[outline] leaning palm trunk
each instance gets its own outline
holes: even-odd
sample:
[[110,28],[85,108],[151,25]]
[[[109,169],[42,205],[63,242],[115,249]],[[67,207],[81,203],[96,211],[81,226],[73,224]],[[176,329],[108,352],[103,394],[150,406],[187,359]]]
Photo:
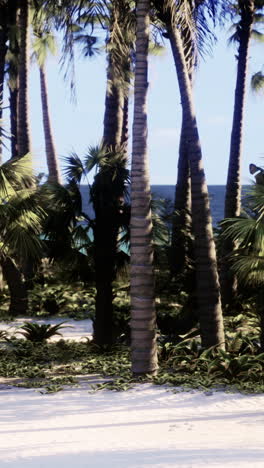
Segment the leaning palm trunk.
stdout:
[[184,272],[188,262],[189,252],[189,234],[191,230],[191,187],[190,170],[188,156],[188,148],[186,143],[185,128],[185,120],[183,120],[181,132],[179,153],[177,182],[175,189],[174,214],[172,225],[172,233],[170,259],[170,268],[172,277],[176,277]]
[[[241,24],[238,31],[239,37],[237,76],[235,92],[235,98],[231,138],[229,163],[225,199],[225,218],[232,218],[240,215],[241,203],[241,190],[240,171],[242,152],[242,140],[244,117],[246,86],[246,81],[248,65],[249,48],[251,32],[254,16],[254,0],[239,1],[241,12]],[[236,277],[230,272],[229,263],[227,257],[234,248],[233,241],[225,240],[222,251],[221,278],[222,297],[224,305],[231,304],[236,294]]]
[[[186,272],[190,258],[191,212],[191,186],[190,169],[188,155],[188,145],[186,140],[185,119],[182,115],[182,125],[180,139],[178,166],[177,182],[175,188],[174,215],[172,225],[171,253],[170,256],[170,268],[172,277],[176,278]],[[190,49],[189,45],[193,43],[192,32],[187,26],[181,33],[184,47],[185,57],[189,65],[188,72],[191,83],[193,82],[194,66],[196,57],[193,46]],[[173,54],[174,37],[170,34],[168,34]],[[167,25],[170,26],[170,22],[167,21]]]
[[21,0],[20,5],[19,25],[20,27],[20,43],[19,66],[19,71],[18,106],[18,123],[17,127],[18,149],[18,156],[22,157],[26,154],[31,152],[29,121],[28,96],[28,81],[29,59],[29,0]]
[[157,369],[156,331],[155,333],[156,321],[154,287],[153,254],[152,241],[152,226],[150,205],[151,197],[148,169],[147,146],[147,120],[146,105],[147,91],[149,24],[149,0],[139,0],[137,6],[137,27],[134,108],[132,164],[131,175],[131,295],[131,310],[132,370],[134,374],[155,374]]
[[41,98],[42,105],[43,123],[45,142],[47,163],[49,175],[49,181],[59,183],[61,182],[59,166],[52,133],[51,126],[49,110],[48,101],[47,86],[45,70],[44,65],[39,67],[40,76]]
[[203,347],[217,346],[224,347],[224,332],[219,283],[217,269],[216,253],[211,220],[209,198],[202,161],[202,155],[195,113],[192,98],[192,89],[184,54],[183,42],[178,28],[172,28],[168,31],[170,36],[174,38],[171,44],[179,83],[183,113],[183,118],[185,121],[185,133],[188,144],[188,157],[190,166],[191,176],[192,212],[192,223],[194,238],[194,253],[196,272],[196,295],[200,325],[202,344]]

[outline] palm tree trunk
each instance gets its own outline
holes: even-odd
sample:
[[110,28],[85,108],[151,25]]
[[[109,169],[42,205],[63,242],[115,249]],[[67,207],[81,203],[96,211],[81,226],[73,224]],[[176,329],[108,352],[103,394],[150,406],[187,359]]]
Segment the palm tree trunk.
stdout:
[[155,298],[154,291],[153,249],[152,242],[152,225],[150,203],[151,197],[148,168],[147,143],[147,115],[146,106],[148,82],[148,53],[149,31],[149,14],[150,4],[149,0],[139,0],[137,4],[137,26],[134,104],[133,133],[132,167],[131,172],[131,223],[130,227],[131,237],[131,314],[132,368],[133,374],[155,374],[158,366],[157,360],[156,337],[155,329],[156,325]]
[[18,93],[18,89],[16,86],[13,90],[10,86],[9,91],[10,115],[11,140],[11,157],[14,158],[18,157],[18,153],[17,134],[17,115]]
[[121,140],[121,144],[124,149],[124,151],[128,152],[129,129],[129,97],[127,96],[125,96],[123,102],[123,118],[122,129]]
[[[9,48],[12,55],[13,59],[9,64],[9,94],[10,116],[11,145],[11,158],[18,157],[17,129],[18,109],[18,72],[19,50],[18,38],[13,34],[9,41]],[[13,0],[8,3],[8,19],[9,29],[15,31],[18,26],[19,17],[18,12],[18,0]]]
[[1,265],[3,270],[3,274],[8,286],[10,294],[10,301],[9,312],[12,317],[25,315],[27,311],[28,303],[27,289],[25,284],[23,281],[22,276],[20,272],[11,258],[7,257],[1,259]]
[[188,149],[186,144],[185,127],[185,121],[182,119],[182,125],[180,141],[178,167],[178,172],[177,181],[175,189],[175,194],[174,209],[175,213],[172,224],[172,233],[170,259],[170,268],[172,277],[176,277],[184,272],[189,254],[190,247],[188,239],[188,234],[191,230],[191,187],[190,170],[188,156]]
[[115,258],[117,246],[117,239],[118,231],[115,214],[115,209],[116,205],[115,200],[112,200],[113,196],[107,188],[111,186],[111,180],[106,180],[107,174],[98,174],[95,178],[93,189],[98,192],[94,197],[93,205],[95,213],[94,242],[95,275],[96,285],[96,303],[94,329],[94,340],[97,345],[112,345],[114,333],[113,326],[113,297],[112,284],[115,274]]
[[[241,203],[241,185],[240,176],[242,152],[242,140],[244,117],[246,86],[246,81],[248,65],[249,49],[250,39],[254,15],[254,0],[240,1],[239,5],[241,13],[241,22],[238,30],[239,40],[237,75],[232,130],[231,137],[229,163],[226,188],[225,201],[225,218],[235,217],[240,215]],[[222,297],[224,305],[231,304],[236,296],[236,277],[231,273],[227,257],[233,251],[235,247],[232,241],[226,240],[223,245],[221,267],[221,279]]]
[[[111,173],[99,172],[94,180],[93,189],[95,194],[93,204],[95,215],[94,242],[95,247],[94,252],[96,287],[96,304],[94,330],[94,340],[97,345],[112,345],[114,334],[113,326],[113,296],[112,285],[115,275],[115,258],[117,250],[118,227],[117,220],[117,211],[118,201],[112,191],[106,189],[111,186]],[[104,127],[103,142],[106,148],[113,153],[121,144],[122,126],[123,122],[122,101],[122,91],[113,83],[114,73],[110,52],[108,59],[107,82],[107,86],[105,102]]]
[[20,37],[19,69],[19,78],[18,101],[18,123],[17,127],[18,147],[18,156],[22,157],[26,154],[31,152],[30,134],[29,125],[28,93],[28,82],[29,60],[29,0],[20,0],[20,13],[19,17]]
[[[0,7],[0,121],[3,116],[3,103],[4,81],[5,59],[7,49],[7,41],[8,37],[7,36],[6,13],[6,6],[4,5]],[[0,165],[2,162],[2,129],[1,131],[2,123],[0,126]]]
[[44,65],[39,68],[40,76],[41,99],[42,105],[43,123],[45,142],[46,154],[49,176],[49,181],[59,183],[61,183],[60,173],[59,166],[52,133],[50,117],[49,111],[48,98],[46,77]]
[[107,86],[105,102],[104,127],[103,141],[107,147],[115,147],[116,145],[120,145],[121,141],[123,118],[122,105],[122,94],[121,90],[114,82],[114,72],[111,57],[111,53],[109,53],[108,63],[107,78]]
[[169,35],[175,39],[171,42],[174,60],[178,78],[183,112],[183,118],[185,121],[186,139],[188,146],[188,153],[191,175],[192,211],[192,223],[194,238],[194,252],[196,271],[196,295],[201,332],[202,346],[206,348],[214,345],[224,347],[224,332],[219,283],[217,269],[216,251],[214,242],[208,192],[202,161],[202,155],[201,148],[192,96],[192,89],[184,54],[183,42],[178,28],[168,28]]

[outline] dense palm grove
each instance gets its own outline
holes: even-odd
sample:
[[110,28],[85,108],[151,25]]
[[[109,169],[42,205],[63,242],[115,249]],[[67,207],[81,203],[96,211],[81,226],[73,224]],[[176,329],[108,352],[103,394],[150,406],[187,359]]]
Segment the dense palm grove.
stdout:
[[[264,232],[263,228],[264,182],[262,169],[252,164],[249,171],[256,176],[256,184],[241,202],[240,169],[242,154],[243,121],[250,42],[263,39],[262,30],[264,0],[104,0],[100,1],[78,0],[0,0],[0,82],[1,156],[5,145],[12,156],[0,167],[1,217],[0,223],[2,286],[2,316],[13,318],[20,316],[67,313],[76,318],[91,317],[94,325],[93,343],[104,356],[104,372],[111,373],[110,361],[116,345],[121,346],[124,354],[131,348],[132,375],[157,375],[159,364],[167,376],[159,380],[183,383],[193,374],[202,375],[211,382],[227,382],[245,372],[262,385],[264,340],[263,282]],[[209,199],[193,96],[193,81],[199,58],[215,40],[215,25],[230,28],[230,22],[234,24],[231,40],[237,44],[237,75],[225,200],[225,219],[213,231]],[[77,46],[88,59],[98,52],[98,35],[105,38],[106,70],[106,90],[102,137],[97,147],[90,147],[85,158],[72,153],[65,160],[63,184],[52,132],[45,65],[48,54],[56,51],[56,35],[62,38],[61,59],[71,68]],[[149,181],[147,127],[148,57],[151,50],[159,49],[167,44],[171,48],[182,103],[182,122],[174,206],[170,207],[163,200],[152,200]],[[31,54],[39,69],[43,125],[48,173],[47,182],[33,175],[28,96],[28,80]],[[81,182],[93,168],[96,174],[88,192],[94,215],[90,217],[82,208]],[[42,328],[43,338],[36,338],[37,328],[28,324],[24,326],[25,337],[37,344],[49,337]],[[133,130],[129,136],[128,118],[131,89],[134,95]],[[252,86],[257,90],[262,89],[263,77],[259,71],[252,79]],[[10,125],[2,121],[4,103],[9,101]],[[128,140],[132,138],[132,166],[128,171]],[[9,312],[4,308],[8,300]]]

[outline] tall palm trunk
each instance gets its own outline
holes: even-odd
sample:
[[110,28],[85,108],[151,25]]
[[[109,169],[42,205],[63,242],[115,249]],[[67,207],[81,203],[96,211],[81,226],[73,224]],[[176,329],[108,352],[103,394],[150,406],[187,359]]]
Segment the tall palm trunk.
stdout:
[[[4,82],[5,62],[5,58],[7,50],[7,42],[8,36],[7,38],[6,11],[6,6],[2,5],[0,8],[0,119],[2,119],[3,113],[3,100]],[[0,165],[2,162],[2,135],[1,124],[0,127]]]
[[[175,214],[173,218],[172,227],[171,252],[170,259],[170,268],[172,277],[176,278],[183,273],[186,269],[190,255],[191,212],[191,183],[189,162],[188,155],[188,145],[186,141],[185,119],[182,114],[182,123],[180,139],[177,180],[175,190],[174,208]],[[194,68],[196,58],[193,45],[189,45],[193,43],[192,32],[187,26],[181,33],[183,42],[184,53],[189,65],[188,72],[191,83],[193,82]],[[174,38],[171,34],[167,34],[170,41],[171,48],[173,53]],[[165,15],[165,21],[169,27],[171,22],[167,20]]]
[[[94,242],[95,246],[94,252],[96,287],[96,307],[94,329],[94,340],[97,345],[112,345],[114,334],[113,325],[113,292],[112,285],[115,274],[115,258],[117,250],[118,227],[117,218],[117,211],[118,201],[112,191],[108,189],[111,185],[111,171],[108,173],[99,171],[94,181],[93,188],[94,197],[93,206],[95,214]],[[123,122],[122,103],[122,96],[119,88],[114,83],[114,73],[110,51],[109,55],[107,77],[107,86],[105,102],[104,127],[103,142],[106,148],[113,153],[121,145],[122,126]]]
[[[238,55],[237,76],[235,92],[235,97],[231,137],[229,163],[226,188],[225,201],[225,218],[235,217],[240,215],[241,203],[241,191],[240,170],[242,154],[242,140],[244,117],[247,72],[248,66],[249,48],[251,32],[254,18],[254,0],[239,0],[239,6],[241,13],[241,20],[238,29],[239,44]],[[229,269],[229,263],[226,257],[232,252],[234,245],[229,239],[223,244],[221,271],[221,281],[223,304],[230,304],[236,295],[236,279]]]
[[125,96],[123,102],[123,121],[122,125],[121,144],[122,146],[127,153],[128,149],[129,131],[129,97],[127,96]]
[[10,86],[9,91],[9,97],[10,113],[10,117],[11,139],[11,157],[14,158],[18,157],[18,153],[17,134],[17,115],[18,93],[18,87],[11,88]]
[[109,53],[109,60],[107,74],[107,86],[105,102],[104,129],[103,141],[107,147],[115,147],[116,145],[120,145],[121,140],[123,119],[122,104],[122,100],[123,96],[120,88],[116,85],[114,77],[114,71],[111,57],[111,53]]
[[42,105],[43,123],[45,141],[46,155],[47,162],[49,175],[49,181],[59,183],[61,183],[60,173],[57,155],[53,138],[50,118],[48,100],[47,85],[45,69],[44,65],[39,67],[40,78],[41,98]]
[[130,228],[131,236],[131,323],[132,355],[132,370],[134,374],[155,374],[157,369],[156,331],[155,333],[156,321],[154,287],[153,255],[152,240],[152,225],[150,203],[151,197],[148,167],[147,144],[147,111],[146,106],[148,82],[148,53],[149,31],[149,14],[150,4],[149,0],[139,0],[137,4],[137,28],[134,103],[133,138],[131,181],[131,224]]
[[11,142],[11,157],[14,158],[18,157],[17,127],[18,113],[18,72],[19,50],[18,37],[14,33],[16,29],[18,30],[18,0],[13,0],[8,3],[8,15],[9,31],[13,33],[9,37],[9,49],[13,58],[9,64],[9,84],[8,82],[9,90],[10,120]]
[[18,147],[18,156],[22,157],[26,154],[31,152],[29,118],[28,97],[28,83],[29,61],[29,0],[21,0],[20,3],[19,26],[20,26],[19,69],[18,107],[18,123],[17,127]]
[[188,148],[186,143],[185,126],[185,121],[183,118],[180,140],[177,181],[175,189],[175,193],[174,208],[175,214],[173,218],[172,227],[171,252],[170,257],[170,268],[172,277],[176,277],[182,273],[186,266],[189,253],[189,246],[188,235],[191,229],[191,187],[190,170],[188,156]]
[[178,79],[183,112],[183,118],[185,121],[186,141],[188,145],[188,156],[190,165],[191,177],[192,211],[192,223],[194,238],[194,252],[196,272],[196,295],[201,332],[202,346],[206,348],[215,345],[224,347],[224,332],[220,293],[220,288],[218,278],[215,244],[214,242],[208,192],[202,161],[202,155],[201,148],[192,96],[192,89],[185,58],[183,44],[179,29],[170,27],[168,31],[173,40],[171,43]]

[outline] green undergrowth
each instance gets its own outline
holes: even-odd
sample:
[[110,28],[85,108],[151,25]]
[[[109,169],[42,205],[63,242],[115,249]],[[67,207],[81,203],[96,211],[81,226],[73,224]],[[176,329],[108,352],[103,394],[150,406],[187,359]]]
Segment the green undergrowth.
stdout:
[[39,344],[19,339],[12,339],[7,342],[2,341],[0,345],[0,377],[20,379],[14,385],[43,389],[42,393],[51,393],[62,390],[65,385],[78,386],[79,379],[83,376],[96,374],[108,378],[105,382],[91,386],[92,391],[107,389],[119,391],[126,390],[140,382],[151,382],[157,385],[165,384],[176,389],[198,389],[202,390],[221,389],[251,393],[260,393],[264,391],[264,353],[260,352],[256,335],[244,336],[242,332],[238,332],[228,340],[226,351],[214,349],[202,350],[199,339],[195,338],[186,339],[176,345],[168,342],[159,346],[160,366],[158,375],[154,377],[134,378],[131,373],[130,354],[129,348],[125,346],[117,346],[111,349],[100,349],[89,341],[80,343],[61,340],[57,342]]

